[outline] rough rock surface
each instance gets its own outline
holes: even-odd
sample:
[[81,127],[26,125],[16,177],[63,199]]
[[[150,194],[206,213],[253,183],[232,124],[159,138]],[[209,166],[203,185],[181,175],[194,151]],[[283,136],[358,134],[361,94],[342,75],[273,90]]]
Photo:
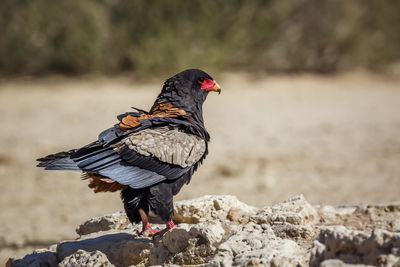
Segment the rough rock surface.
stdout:
[[111,264],[107,257],[104,253],[101,252],[96,250],[96,251],[89,252],[79,249],[79,250],[72,254],[72,255],[65,257],[61,263],[60,262],[59,266],[72,267],[84,266],[89,267],[113,267],[116,265]]
[[174,265],[239,266],[400,266],[400,234],[399,230],[400,204],[332,207],[334,206],[313,207],[300,195],[279,204],[258,209],[242,203],[232,196],[205,196],[200,198],[176,203],[174,220],[179,224],[159,239],[146,238],[137,236],[136,231],[140,226],[128,224],[125,214],[120,212],[89,220],[78,227],[77,232],[81,236],[75,240],[63,241],[46,249],[38,250],[20,259],[9,259],[6,266],[129,266]]
[[96,232],[102,231],[106,231],[114,229],[115,230],[120,230],[127,226],[129,224],[129,220],[124,212],[118,212],[100,217],[93,218],[85,222],[78,226],[76,230],[77,234],[81,235],[85,235]]
[[226,220],[228,213],[232,210],[246,214],[254,214],[257,210],[256,208],[239,201],[235,196],[226,195],[222,196],[213,196],[208,195],[195,199],[182,201],[175,203],[175,210],[173,218],[175,222],[180,223],[186,223],[193,224],[212,219]]

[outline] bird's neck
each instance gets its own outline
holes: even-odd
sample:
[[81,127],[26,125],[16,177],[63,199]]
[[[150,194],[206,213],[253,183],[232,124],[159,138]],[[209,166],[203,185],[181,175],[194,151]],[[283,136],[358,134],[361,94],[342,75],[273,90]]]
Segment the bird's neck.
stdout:
[[[194,105],[184,105],[180,106],[181,103],[167,99],[163,99],[159,97],[156,101],[153,106],[150,110],[149,115],[156,117],[158,116],[163,117],[168,117],[175,118],[183,121],[182,127],[186,129],[186,131],[191,133],[197,135],[207,141],[209,140],[209,135],[205,127],[203,118],[202,107],[202,103],[197,103]],[[192,126],[186,127],[188,122]]]

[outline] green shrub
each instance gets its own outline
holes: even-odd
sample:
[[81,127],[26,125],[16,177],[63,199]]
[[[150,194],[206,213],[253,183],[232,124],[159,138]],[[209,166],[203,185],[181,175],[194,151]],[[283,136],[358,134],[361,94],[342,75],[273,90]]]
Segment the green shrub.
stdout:
[[2,36],[0,40],[0,71],[7,73],[36,73],[51,72],[80,73],[98,70],[102,67],[106,41],[108,37],[108,27],[107,14],[103,6],[90,1],[72,1],[68,0],[50,1],[43,0],[23,1],[4,0],[1,5],[0,14],[0,21]]
[[375,69],[400,60],[400,0],[325,0],[302,0],[296,1],[284,0],[254,1],[234,0],[230,1],[216,0],[171,1],[153,0],[144,1],[128,0],[29,0],[3,0],[0,6],[0,73],[16,74],[20,73],[37,74],[56,72],[76,74],[92,72],[114,73],[124,71],[134,71],[144,73],[172,72],[189,67],[195,67],[219,70],[249,70],[283,72],[311,71],[316,72],[332,72],[359,67],[365,67]]

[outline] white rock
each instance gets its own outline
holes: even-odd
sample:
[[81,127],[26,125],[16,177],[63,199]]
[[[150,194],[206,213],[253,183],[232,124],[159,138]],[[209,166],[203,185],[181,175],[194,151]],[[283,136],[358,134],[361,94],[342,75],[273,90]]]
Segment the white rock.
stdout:
[[231,236],[228,240],[221,244],[213,258],[209,262],[208,266],[244,266],[247,264],[260,264],[266,266],[306,266],[306,262],[307,262],[305,250],[292,240],[284,239],[280,239],[274,236],[268,236],[258,232],[255,232],[251,234],[240,234]]
[[258,213],[250,218],[255,221],[259,224],[267,223],[271,224],[277,222],[286,222],[292,224],[299,225],[314,221],[318,219],[319,217],[317,210],[306,201],[303,195],[299,195],[294,197],[279,204],[275,205],[271,207],[267,206],[257,212]]
[[390,223],[392,229],[393,230],[391,231],[400,232],[400,213],[399,212],[397,218],[396,218],[391,222]]
[[73,254],[65,258],[64,259],[58,266],[61,267],[79,267],[83,266],[88,267],[113,267],[116,265],[111,264],[106,256],[106,255],[99,251],[87,252],[83,250],[80,249]]
[[330,259],[323,261],[320,265],[320,267],[364,267],[371,266],[373,265],[355,264],[348,264],[343,262],[343,261],[336,259]]
[[218,245],[221,241],[225,235],[226,233],[224,228],[219,220],[212,220],[214,221],[210,221],[199,223],[197,224],[192,227],[191,228],[189,232],[190,235],[196,237],[202,237],[206,242],[210,243],[214,247]]
[[207,195],[202,197],[194,199],[181,201],[175,203],[174,211],[174,215],[173,219],[178,223],[186,223],[193,224],[198,223],[203,221],[212,220],[216,219],[225,220],[230,209],[233,208],[243,211],[250,214],[254,214],[257,210],[257,208],[248,205],[244,203],[239,201],[235,196],[225,195],[221,196]]
[[383,265],[391,266],[393,262],[400,264],[400,233],[395,233],[380,229],[376,229],[369,233],[363,231],[351,230],[343,226],[334,226],[332,227],[326,227],[322,229],[319,238],[320,242],[325,245],[325,249],[318,258],[317,256],[315,264],[326,259],[336,258],[348,263],[359,263],[372,265],[376,265],[378,262]]
[[120,211],[115,213],[99,217],[93,218],[85,222],[78,226],[76,230],[77,234],[81,235],[85,235],[101,231],[106,231],[114,229],[115,230],[121,230],[126,226],[130,225],[129,219],[127,217],[125,213]]
[[105,254],[111,263],[117,266],[127,266],[137,264],[142,264],[147,262],[153,243],[150,239],[136,239],[134,236],[127,232],[109,232],[105,234],[102,232],[83,236],[77,240],[60,242],[57,247],[57,257],[60,262],[65,258],[73,254],[80,249],[89,252],[98,250]]
[[[180,223],[161,238],[154,241],[150,238],[138,236],[135,230],[141,228],[140,224],[126,226],[127,219],[124,213],[117,213],[92,219],[81,225],[78,231],[81,235],[77,240],[63,241],[49,249],[38,250],[20,260],[10,259],[7,263],[7,267],[22,266],[56,266],[60,261],[60,266],[145,266],[149,265],[170,266],[177,265],[239,266],[352,266],[349,264],[368,264],[384,266],[400,266],[400,233],[387,231],[396,229],[400,206],[391,204],[385,205],[376,205],[335,207],[327,206],[320,208],[312,207],[301,195],[279,204],[258,210],[239,201],[234,196],[205,196],[199,199],[178,202],[175,211],[176,222],[186,222],[191,224]],[[343,226],[354,227],[361,230],[352,230]],[[165,225],[152,226],[163,228]]]

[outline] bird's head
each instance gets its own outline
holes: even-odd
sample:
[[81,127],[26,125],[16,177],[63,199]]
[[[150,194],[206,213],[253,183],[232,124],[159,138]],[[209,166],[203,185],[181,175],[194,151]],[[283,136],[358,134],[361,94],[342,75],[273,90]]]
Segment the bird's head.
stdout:
[[181,79],[188,82],[189,83],[191,83],[191,87],[194,92],[200,90],[204,93],[212,92],[216,92],[220,93],[221,89],[217,82],[213,79],[210,75],[203,71],[198,69],[189,69],[177,74],[170,79]]
[[183,71],[166,80],[162,90],[157,99],[157,101],[172,103],[175,107],[184,109],[186,111],[193,111],[200,109],[209,92],[221,92],[221,88],[218,84],[210,75],[203,71],[198,69],[190,69]]
[[179,73],[168,79],[167,79],[150,112],[154,112],[159,109],[160,104],[167,106],[170,110],[175,112],[179,109],[179,114],[183,114],[184,117],[191,122],[203,124],[202,106],[209,92],[221,92],[221,88],[218,84],[210,75],[203,71],[198,69],[189,69]]

